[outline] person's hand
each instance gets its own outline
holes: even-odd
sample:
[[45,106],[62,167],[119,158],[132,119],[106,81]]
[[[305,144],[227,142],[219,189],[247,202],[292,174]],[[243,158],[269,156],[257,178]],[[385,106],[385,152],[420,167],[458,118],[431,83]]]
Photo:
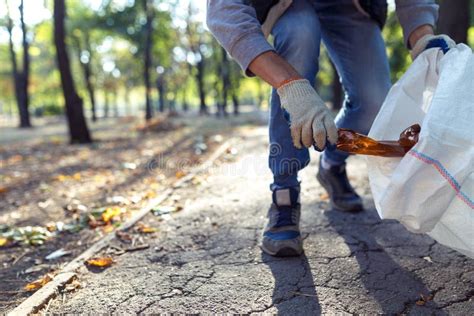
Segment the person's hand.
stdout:
[[296,79],[284,84],[277,89],[277,92],[280,97],[281,105],[288,113],[290,117],[290,128],[294,146],[298,148],[309,147],[315,143],[319,150],[323,150],[326,146],[327,141],[332,144],[336,144],[338,137],[337,129],[334,123],[334,120],[324,102],[306,79]]
[[411,52],[412,58],[414,60],[420,54],[425,50],[431,48],[440,48],[445,54],[451,48],[455,47],[456,43],[448,36],[443,34],[444,35],[437,35],[427,34],[419,39],[414,46]]

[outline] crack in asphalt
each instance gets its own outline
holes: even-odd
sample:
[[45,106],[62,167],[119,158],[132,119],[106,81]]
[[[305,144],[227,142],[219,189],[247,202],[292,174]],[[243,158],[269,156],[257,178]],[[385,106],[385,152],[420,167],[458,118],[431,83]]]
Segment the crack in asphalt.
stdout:
[[138,294],[139,293],[135,293],[130,295],[124,299],[119,303],[118,302],[117,306],[111,309],[110,312],[112,314],[123,304],[127,302],[131,299],[137,296]]
[[[298,310],[298,304],[315,303],[308,298],[313,296],[317,304],[324,307],[323,313],[337,313],[386,314],[406,314],[415,310],[417,299],[412,294],[419,289],[439,284],[431,272],[438,268],[456,269],[453,279],[469,278],[467,268],[471,261],[445,249],[440,251],[436,242],[421,238],[410,239],[401,225],[391,221],[381,222],[374,211],[352,216],[329,212],[314,213],[318,223],[313,225],[305,218],[301,229],[324,247],[335,247],[329,251],[321,250],[287,262],[283,259],[262,255],[258,247],[261,229],[264,221],[263,216],[252,218],[250,222],[247,217],[262,213],[263,200],[255,194],[256,203],[251,205],[223,204],[219,206],[226,191],[225,183],[217,182],[220,186],[209,184],[207,193],[191,191],[177,192],[182,196],[209,199],[208,193],[212,192],[219,201],[203,208],[193,213],[184,213],[174,222],[162,222],[167,235],[159,240],[152,241],[159,249],[152,248],[141,254],[131,253],[127,256],[143,256],[143,260],[151,265],[162,281],[158,293],[136,292],[120,299],[112,313],[131,303],[138,310],[137,314],[161,311],[181,311],[186,308],[209,309],[204,311],[214,312],[213,308],[248,314],[261,314],[276,309],[281,312],[287,308]],[[456,291],[456,297],[438,306],[432,303],[423,306],[431,312],[469,301],[474,294],[474,290],[467,291],[463,288]],[[144,265],[124,266],[127,271],[136,268],[136,279],[151,282],[146,275],[140,275],[140,268]],[[438,293],[446,288],[442,286],[431,292],[433,300],[446,297]],[[421,259],[427,254],[438,259],[429,264]],[[81,296],[72,306],[81,311]],[[241,223],[234,212],[241,212],[244,219]],[[396,238],[385,234],[400,234],[401,239]],[[399,286],[396,282],[404,282],[410,278],[416,278]],[[183,306],[183,300],[196,304]],[[313,202],[312,207],[327,205]],[[413,272],[429,268],[419,275]],[[324,237],[323,241],[317,240],[319,234]],[[296,300],[303,295],[307,300]],[[198,305],[201,298],[206,304]],[[212,224],[207,222],[207,218],[212,218]],[[370,300],[372,306],[364,306]],[[292,269],[289,276],[286,269]],[[226,288],[222,293],[216,290]],[[239,277],[237,284],[232,282]],[[420,250],[424,255],[415,253]]]
[[474,294],[474,290],[470,290],[465,297],[450,301],[449,303],[445,304],[440,306],[440,308],[444,308],[449,307],[455,304],[469,301],[473,298]]
[[156,303],[156,301],[151,301],[153,302],[148,303],[141,309],[136,312],[137,316],[139,314],[141,314],[146,310]]

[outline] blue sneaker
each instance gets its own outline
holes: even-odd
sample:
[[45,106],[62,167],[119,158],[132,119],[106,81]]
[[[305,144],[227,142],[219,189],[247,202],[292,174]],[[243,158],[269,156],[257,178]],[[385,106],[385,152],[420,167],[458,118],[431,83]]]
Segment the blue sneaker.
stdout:
[[298,256],[303,253],[302,240],[299,228],[300,215],[299,188],[289,188],[273,191],[273,202],[268,212],[268,222],[264,230],[261,246],[262,250],[269,255],[281,257]]

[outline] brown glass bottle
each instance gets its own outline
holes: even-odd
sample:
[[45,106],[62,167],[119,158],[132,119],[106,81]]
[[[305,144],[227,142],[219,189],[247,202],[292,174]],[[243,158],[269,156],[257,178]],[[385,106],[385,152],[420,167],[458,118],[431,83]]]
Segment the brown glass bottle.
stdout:
[[419,124],[415,124],[402,131],[399,140],[393,141],[376,141],[371,138],[348,129],[339,129],[338,134],[339,138],[336,146],[339,150],[354,154],[358,154],[388,157],[403,157],[418,141],[418,139],[421,128]]

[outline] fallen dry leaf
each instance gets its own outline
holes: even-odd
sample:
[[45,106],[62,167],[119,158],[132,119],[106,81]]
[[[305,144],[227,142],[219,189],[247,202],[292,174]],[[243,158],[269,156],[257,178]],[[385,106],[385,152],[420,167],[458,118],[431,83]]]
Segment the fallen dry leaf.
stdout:
[[4,247],[8,245],[9,243],[9,239],[8,239],[4,237],[0,237],[0,247]]
[[157,195],[155,191],[149,190],[151,191],[147,191],[144,195],[143,198],[146,199],[152,199],[156,197]]
[[156,228],[150,227],[142,227],[141,229],[140,227],[140,232],[143,233],[153,233],[157,231]]
[[54,223],[48,223],[45,225],[46,229],[50,232],[52,232],[56,231],[57,227],[56,228],[56,223],[52,222]]
[[4,194],[4,193],[8,192],[8,187],[4,186],[0,186],[0,194]]
[[19,155],[15,155],[11,157],[7,160],[7,164],[14,164],[22,161],[23,160],[23,156]]
[[114,261],[113,260],[111,257],[101,257],[99,258],[92,258],[86,261],[86,264],[90,266],[104,268],[108,267],[112,265]]
[[146,226],[142,226],[144,227],[140,227],[139,230],[140,233],[153,233],[157,231],[157,229],[152,227]]
[[77,289],[81,288],[81,286],[80,282],[76,279],[73,280],[73,281],[65,286],[65,290],[68,292],[71,292],[76,290]]
[[95,217],[89,214],[88,217],[88,223],[89,227],[93,229],[97,227],[98,225],[99,227],[99,223],[95,218]]
[[133,236],[130,234],[123,231],[118,230],[117,232],[116,230],[116,235],[119,240],[126,243],[131,243],[133,239]]
[[55,179],[61,182],[64,182],[67,178],[67,176],[65,175],[59,174],[61,175],[58,175],[54,178],[57,178]]
[[114,230],[114,226],[110,224],[107,224],[107,225],[103,227],[103,231],[106,233],[109,233],[113,231]]
[[27,291],[35,291],[39,289],[52,280],[52,275],[50,274],[46,274],[46,275],[34,281],[27,284],[24,288]]
[[186,174],[184,171],[180,170],[178,170],[175,174],[176,178],[179,179],[185,176]]
[[142,250],[147,249],[150,247],[148,244],[140,244],[142,245],[138,245],[133,247],[129,247],[125,248],[126,253],[127,252],[130,252]]
[[416,301],[416,305],[421,306],[425,305],[426,302],[421,299],[420,299]]
[[137,228],[138,232],[147,234],[151,233],[155,233],[157,230],[156,228],[152,227],[151,227],[140,222],[140,223],[137,224]]
[[65,182],[63,181],[74,179],[72,180],[77,180],[77,181],[81,180],[81,175],[78,171],[78,173],[74,173],[73,175],[68,175],[60,174],[54,177],[54,179],[60,182]]
[[425,295],[422,293],[420,293],[420,299],[416,301],[416,305],[421,306],[425,305],[425,304],[433,299],[433,295],[429,294],[430,295]]
[[122,212],[122,208],[118,207],[112,207],[108,208],[103,212],[101,216],[103,221],[106,223],[109,223],[114,217],[119,216]]

